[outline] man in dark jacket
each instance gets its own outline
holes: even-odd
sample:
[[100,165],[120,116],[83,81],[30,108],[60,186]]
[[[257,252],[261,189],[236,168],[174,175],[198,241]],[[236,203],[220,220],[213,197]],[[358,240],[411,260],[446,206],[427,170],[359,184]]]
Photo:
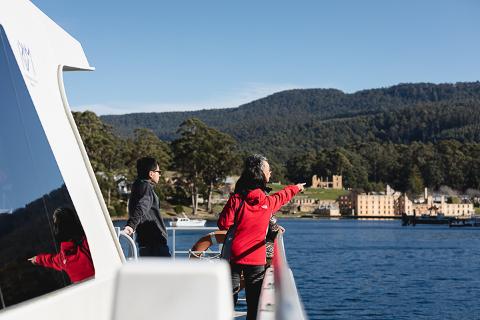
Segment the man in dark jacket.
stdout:
[[159,199],[154,190],[154,186],[159,182],[160,176],[160,172],[158,163],[153,157],[145,157],[137,160],[137,178],[132,187],[128,208],[129,216],[124,232],[131,236],[136,230],[140,252],[140,256],[165,256],[170,257],[170,253],[167,244],[168,237],[165,224],[160,214],[159,203]]

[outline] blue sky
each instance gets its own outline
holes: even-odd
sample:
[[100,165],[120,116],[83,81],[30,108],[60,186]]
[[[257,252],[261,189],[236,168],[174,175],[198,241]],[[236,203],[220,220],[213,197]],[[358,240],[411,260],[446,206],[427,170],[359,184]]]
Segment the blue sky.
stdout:
[[152,1],[32,0],[34,4],[81,42],[91,65],[97,69],[94,73],[67,73],[65,79],[70,104],[74,110],[92,110],[100,114],[119,114],[135,112],[159,112],[234,107],[285,89],[300,88],[335,88],[348,92],[409,82],[430,82],[437,83],[480,80],[480,2],[474,0],[430,1],[403,0],[399,1],[249,1]]

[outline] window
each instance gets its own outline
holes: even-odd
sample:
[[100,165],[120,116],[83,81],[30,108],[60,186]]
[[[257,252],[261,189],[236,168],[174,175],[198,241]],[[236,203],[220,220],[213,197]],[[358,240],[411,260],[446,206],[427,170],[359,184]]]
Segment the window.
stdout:
[[59,253],[59,244],[55,239],[52,214],[57,207],[74,207],[38,117],[32,101],[4,31],[0,25],[0,229],[0,309],[55,290],[69,285],[71,281],[68,275],[62,272],[32,264],[27,259],[42,253]]

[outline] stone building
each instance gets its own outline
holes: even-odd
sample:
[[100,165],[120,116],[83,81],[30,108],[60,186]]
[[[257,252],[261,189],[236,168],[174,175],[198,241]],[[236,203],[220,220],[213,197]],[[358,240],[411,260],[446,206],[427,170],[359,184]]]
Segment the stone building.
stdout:
[[360,216],[371,217],[393,217],[401,214],[398,212],[398,201],[401,196],[401,193],[394,190],[387,185],[385,192],[374,192],[366,194],[367,193],[358,194],[354,197],[354,201],[353,205],[354,209],[354,215]]
[[314,211],[318,206],[317,202],[315,199],[309,198],[306,196],[298,196],[297,194],[297,196],[293,198],[290,202],[292,204],[292,208],[295,208],[295,213],[301,212],[302,213],[309,213]]
[[348,193],[350,194],[339,196],[339,197],[337,201],[340,214],[345,215],[353,215],[354,203],[356,199],[356,193],[352,192]]
[[332,177],[332,181],[329,181],[328,176],[324,181],[323,177],[318,178],[315,174],[312,178],[312,183],[311,188],[315,188],[334,189],[343,189],[342,175],[333,175]]
[[413,215],[414,213],[418,216],[423,215],[428,215],[435,216],[439,214],[449,217],[469,217],[474,214],[473,204],[467,199],[458,199],[458,203],[454,203],[451,197],[444,195],[436,195],[438,196],[429,195],[426,187],[423,198],[423,199],[410,200],[406,195],[402,196],[399,202],[400,205],[399,210],[400,213],[404,213],[408,215]]
[[320,216],[329,217],[339,217],[341,216],[340,211],[337,205],[335,204],[330,204],[328,205],[322,205],[317,208],[314,212],[314,214],[316,214]]
[[227,176],[223,182],[222,186],[220,189],[220,190],[224,195],[228,195],[234,191],[237,180],[238,182],[239,176]]
[[320,209],[322,209],[322,211],[326,216],[326,211],[328,208],[329,215],[331,214],[335,216],[339,216],[339,212],[337,204],[335,200],[322,200],[310,198],[306,196],[295,196],[289,203],[282,207],[280,211],[285,214],[310,213],[314,213],[318,214]]

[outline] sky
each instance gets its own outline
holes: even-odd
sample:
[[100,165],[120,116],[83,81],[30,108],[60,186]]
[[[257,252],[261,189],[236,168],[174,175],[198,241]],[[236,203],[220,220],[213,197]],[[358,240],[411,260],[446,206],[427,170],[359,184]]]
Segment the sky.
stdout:
[[414,83],[418,82],[449,83],[480,80],[480,2],[475,0],[404,0],[400,1],[366,0],[308,1],[258,0],[226,1],[209,0],[185,1],[141,0],[137,1],[85,0],[32,0],[34,4],[81,43],[95,72],[70,72],[64,75],[69,102],[73,110],[90,110],[100,114],[121,114],[137,112],[162,112],[235,107],[283,90],[298,88],[334,88],[350,93],[360,90],[392,86],[399,83]]

